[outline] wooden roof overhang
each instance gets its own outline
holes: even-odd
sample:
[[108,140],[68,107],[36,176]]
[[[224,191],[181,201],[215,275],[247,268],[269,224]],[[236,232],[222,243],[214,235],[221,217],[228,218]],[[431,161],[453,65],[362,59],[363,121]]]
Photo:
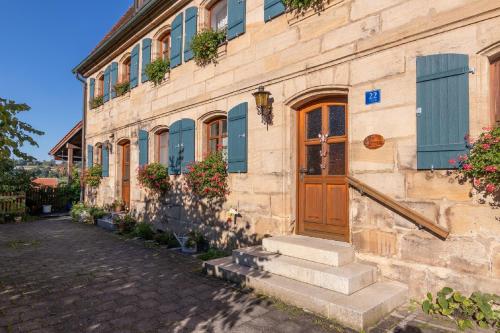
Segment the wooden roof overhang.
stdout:
[[53,156],[55,160],[62,160],[66,161],[68,158],[68,148],[73,148],[73,160],[78,161],[82,161],[82,126],[84,122],[80,121],[50,150],[49,155]]

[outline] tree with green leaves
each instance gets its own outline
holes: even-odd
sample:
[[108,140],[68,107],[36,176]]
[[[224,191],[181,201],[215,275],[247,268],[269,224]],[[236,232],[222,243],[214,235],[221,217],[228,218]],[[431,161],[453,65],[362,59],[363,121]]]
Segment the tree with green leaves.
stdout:
[[17,116],[19,113],[29,111],[31,108],[26,104],[17,104],[15,101],[4,99],[0,97],[0,160],[6,160],[16,157],[25,160],[33,160],[33,157],[21,151],[21,148],[27,143],[30,145],[38,147],[37,142],[33,139],[32,135],[44,135],[44,132],[37,130],[30,125],[20,120]]

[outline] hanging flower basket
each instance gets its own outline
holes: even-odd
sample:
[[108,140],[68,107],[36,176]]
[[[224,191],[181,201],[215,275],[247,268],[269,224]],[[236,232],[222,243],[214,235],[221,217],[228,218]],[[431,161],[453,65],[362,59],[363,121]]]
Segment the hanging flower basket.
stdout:
[[171,190],[171,185],[168,173],[166,167],[161,164],[157,163],[154,163],[139,167],[137,174],[137,178],[140,186],[156,194],[164,194]]
[[193,194],[201,198],[205,198],[209,200],[224,200],[229,193],[227,177],[227,164],[221,151],[217,151],[210,154],[202,161],[194,163],[188,166],[188,173],[185,174],[187,186]]

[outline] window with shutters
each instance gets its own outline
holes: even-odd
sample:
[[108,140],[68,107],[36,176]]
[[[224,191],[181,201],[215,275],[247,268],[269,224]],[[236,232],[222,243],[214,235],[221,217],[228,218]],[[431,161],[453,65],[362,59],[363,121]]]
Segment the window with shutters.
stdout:
[[448,161],[468,152],[468,144],[467,139],[469,132],[469,60],[467,55],[459,54],[434,54],[436,55],[421,56],[416,58],[417,86],[417,169],[450,169],[454,167]]
[[102,73],[97,77],[96,84],[96,89],[95,98],[100,97],[104,95],[104,73]]
[[158,130],[155,134],[156,147],[155,152],[155,160],[156,162],[161,164],[166,167],[168,167],[168,161],[169,163],[168,156],[169,134],[168,130],[166,129],[160,129],[162,130]]
[[264,21],[267,22],[285,13],[286,8],[285,7],[282,0],[265,0],[264,3]]
[[129,82],[130,77],[130,73],[131,59],[129,54],[126,58],[122,60],[121,67],[120,83],[127,82]]
[[97,144],[95,150],[94,158],[95,160],[95,164],[102,165],[102,146],[101,144]]
[[227,117],[219,117],[209,121],[205,123],[207,133],[205,146],[206,148],[206,153],[209,154],[220,149],[227,158],[228,137],[227,128]]
[[209,10],[210,18],[210,28],[216,31],[223,30],[227,29],[228,21],[228,13],[227,0],[220,0],[211,6]]
[[500,54],[496,60],[492,61],[490,67],[490,85],[491,107],[491,112],[493,120],[496,124],[500,124]]
[[170,59],[170,31],[168,31],[161,35],[158,40],[158,57],[166,61]]

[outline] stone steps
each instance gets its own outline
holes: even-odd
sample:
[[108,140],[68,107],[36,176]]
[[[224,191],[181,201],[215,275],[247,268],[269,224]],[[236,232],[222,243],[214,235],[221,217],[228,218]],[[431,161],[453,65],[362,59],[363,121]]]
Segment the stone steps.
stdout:
[[374,325],[392,310],[406,301],[407,297],[407,287],[397,282],[378,282],[370,285],[350,295],[347,295],[289,278],[235,263],[232,257],[226,257],[203,263],[208,274],[242,284],[257,291],[280,299],[291,304],[314,312],[337,321],[356,330],[362,330]]
[[349,263],[341,267],[337,267],[275,253],[265,251],[259,246],[257,246],[233,251],[233,262],[237,264],[242,265],[302,282],[334,291],[344,294],[349,295],[376,282],[376,269],[368,265],[357,263]]
[[263,239],[262,248],[264,251],[273,252],[292,257],[327,265],[339,267],[353,262],[355,257],[354,250],[350,244],[329,240],[310,237],[299,235],[294,235],[290,236],[277,236]]

